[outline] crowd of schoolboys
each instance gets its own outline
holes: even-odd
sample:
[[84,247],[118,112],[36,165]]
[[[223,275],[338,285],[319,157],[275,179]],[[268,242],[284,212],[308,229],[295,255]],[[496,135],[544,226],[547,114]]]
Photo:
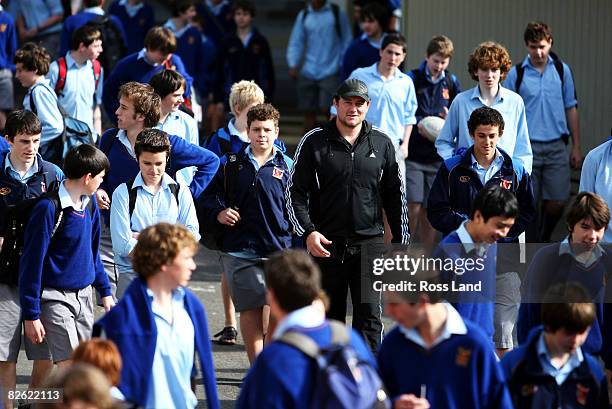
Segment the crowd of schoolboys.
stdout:
[[[16,388],[16,361],[23,340],[27,358],[34,361],[29,387],[79,384],[84,393],[67,393],[64,403],[88,403],[103,409],[121,401],[152,408],[194,408],[197,403],[192,383],[198,365],[209,409],[219,407],[206,314],[198,298],[187,289],[199,241],[215,251],[221,266],[225,328],[215,336],[221,345],[237,343],[236,310],[251,370],[245,379],[237,407],[309,407],[316,364],[281,338],[292,330],[308,336],[322,349],[330,345],[333,331],[325,316],[325,256],[338,260],[339,243],[320,241],[318,254],[288,249],[309,246],[308,239],[320,226],[301,232],[294,214],[296,171],[305,172],[288,157],[279,134],[279,111],[267,102],[274,99],[275,77],[269,43],[253,25],[256,5],[248,0],[173,1],[171,19],[155,27],[152,7],[141,0],[117,0],[105,12],[103,0],[83,0],[83,10],[62,22],[60,0],[16,0],[0,8],[0,141],[0,249],[16,208],[29,213],[18,270],[0,278],[0,406],[12,407],[6,391]],[[449,37],[433,36],[421,65],[404,75],[405,39],[392,31],[394,2],[355,2],[360,24],[352,34],[346,13],[325,0],[311,0],[296,18],[287,49],[287,62],[296,83],[306,131],[313,129],[318,113],[328,113],[333,100],[335,119],[305,135],[297,151],[313,133],[350,128],[350,111],[357,115],[355,140],[341,133],[338,137],[355,158],[355,146],[367,139],[369,159],[382,154],[371,132],[390,137],[395,154],[385,155],[378,182],[388,183],[387,170],[399,173],[402,198],[410,218],[413,243],[438,244],[437,252],[451,258],[485,258],[486,302],[454,298],[451,303],[430,291],[384,293],[387,314],[397,322],[378,350],[369,350],[358,332],[350,332],[349,341],[359,357],[378,369],[394,408],[542,408],[607,407],[612,345],[606,287],[612,265],[608,244],[612,238],[609,204],[612,199],[612,140],[608,140],[585,156],[578,195],[568,208],[566,239],[538,250],[524,275],[513,260],[520,242],[548,242],[570,196],[570,167],[579,168],[582,161],[576,93],[571,69],[551,51],[552,30],[542,22],[529,23],[523,36],[529,56],[513,67],[505,47],[491,41],[478,45],[469,57],[468,72],[477,85],[463,92],[457,78],[447,70],[454,48]],[[88,125],[93,143],[64,149],[65,117],[74,117]],[[325,181],[314,169],[307,202],[316,204]],[[12,75],[27,91],[22,102],[15,104]],[[94,325],[94,299],[107,313]],[[444,120],[440,130],[429,130],[431,116]],[[388,198],[371,197],[378,214]],[[333,162],[332,139],[327,138],[326,160]],[[391,219],[384,232],[394,231],[404,233]],[[196,117],[217,131],[205,134]],[[474,276],[453,277],[463,284],[476,281]],[[349,256],[348,236],[339,263]],[[450,279],[442,274],[429,277],[432,282]],[[63,371],[51,374],[54,364]]]

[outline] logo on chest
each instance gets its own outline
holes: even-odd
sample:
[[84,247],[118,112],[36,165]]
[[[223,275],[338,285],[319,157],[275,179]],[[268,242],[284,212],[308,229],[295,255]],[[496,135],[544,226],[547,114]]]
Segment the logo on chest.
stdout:
[[272,176],[275,178],[280,179],[278,180],[282,179],[282,178],[284,174],[284,170],[280,168],[276,167],[274,167],[272,172]]
[[463,367],[467,367],[469,363],[471,356],[472,350],[460,347],[457,350],[457,352],[455,362],[457,366]]
[[501,179],[500,184],[501,187],[507,190],[510,190],[512,186],[512,181],[510,180]]
[[460,182],[465,183],[469,182],[470,178],[469,176],[460,176],[459,179]]
[[4,188],[0,188],[0,195],[5,196],[11,193],[11,189],[7,187],[2,187]]

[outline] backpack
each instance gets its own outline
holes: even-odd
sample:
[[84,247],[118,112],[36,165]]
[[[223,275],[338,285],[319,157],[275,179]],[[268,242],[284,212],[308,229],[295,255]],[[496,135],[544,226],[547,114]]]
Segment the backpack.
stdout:
[[[332,3],[330,4],[334,18],[334,25],[337,36],[341,39],[342,37],[341,28],[339,18],[339,11],[340,13],[339,6],[336,4]],[[304,24],[306,18],[309,13],[309,10],[306,6],[303,10],[302,19],[302,24]]]
[[[135,208],[138,189],[133,187],[134,180],[136,179],[132,179],[128,181],[127,180],[126,184],[128,192],[128,207],[130,224],[131,226],[131,219]],[[176,201],[177,207],[179,206],[179,196],[180,186],[177,182],[176,184],[172,183],[174,184],[169,184],[169,188],[174,197]]]
[[[224,167],[224,187],[226,207],[234,207],[235,203],[236,191],[239,167],[240,166],[237,153],[227,153],[228,159]],[[200,223],[199,228],[200,228],[201,242],[204,246],[212,250],[220,250],[223,240],[225,230],[225,226],[216,220],[211,223]],[[198,220],[206,220],[206,215],[202,214],[198,214]]]
[[[560,78],[561,82],[561,88],[563,92],[564,86],[564,70],[563,63],[558,56],[554,53],[550,51],[550,55],[553,61],[553,64]],[[515,92],[518,93],[523,80],[524,74],[524,68],[522,62],[515,65],[516,73],[517,75],[515,83]]]
[[[59,112],[62,116],[64,125],[64,131],[57,139],[62,146],[59,150],[62,154],[62,158],[64,158],[69,150],[74,147],[83,144],[94,144],[94,140],[92,131],[86,123],[78,119],[69,116],[59,102],[56,95],[54,95]],[[33,88],[29,96],[30,108],[33,113],[37,115],[37,109],[34,103],[33,92]]]
[[4,233],[4,240],[0,254],[0,283],[12,286],[18,286],[19,267],[20,259],[23,253],[24,245],[24,235],[33,207],[42,200],[50,200],[55,206],[54,227],[51,233],[51,239],[60,226],[63,214],[57,189],[51,192],[47,192],[40,196],[33,198],[24,200],[7,208],[6,217],[6,229]]
[[98,29],[102,35],[103,51],[98,58],[106,73],[111,73],[117,62],[125,56],[127,51],[126,42],[127,39],[124,39],[121,31],[109,16],[104,15],[100,16],[97,16],[85,24],[94,27]]
[[317,362],[317,372],[310,407],[320,409],[374,409],[390,408],[391,406],[381,380],[375,368],[367,362],[360,359],[350,344],[350,331],[343,323],[330,320],[329,324],[332,332],[332,344],[325,348],[320,348],[312,338],[298,332],[290,330],[282,335],[279,340],[297,349]]
[[[60,96],[65,86],[67,75],[67,65],[65,57],[60,57],[57,61],[59,70],[58,71],[58,79],[55,88],[55,92],[58,97]],[[94,75],[95,85],[95,89],[97,90],[101,76],[101,63],[97,60],[92,60],[92,67]]]
[[[423,71],[417,68],[410,71],[410,75],[414,82],[415,90],[421,89],[427,84],[427,80],[425,75]],[[449,92],[449,101],[453,100],[457,94],[457,89],[453,80],[453,76],[449,71],[445,70],[444,72],[445,74],[444,81]]]

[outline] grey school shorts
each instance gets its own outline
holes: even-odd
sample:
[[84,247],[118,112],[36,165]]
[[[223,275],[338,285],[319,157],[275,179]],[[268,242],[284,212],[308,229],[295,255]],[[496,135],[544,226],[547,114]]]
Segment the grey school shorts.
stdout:
[[337,74],[318,80],[310,79],[300,75],[297,82],[298,106],[300,110],[310,112],[328,112],[329,108],[332,104],[332,99],[339,82]]
[[75,291],[58,290],[50,288],[44,288],[41,298],[40,310],[41,308],[40,318],[46,332],[46,338],[50,348],[53,361],[57,362],[69,359],[73,350],[77,347],[80,341],[90,339],[94,322],[92,288],[91,286]]
[[532,185],[534,190],[534,194],[537,200],[545,200],[564,201],[569,198],[571,185],[570,178],[570,169],[568,148],[562,139],[550,142],[541,142],[531,141],[533,156]]
[[11,69],[0,69],[0,110],[8,111],[14,109],[14,98],[13,77]]
[[223,264],[231,297],[234,303],[236,311],[240,312],[255,309],[263,306],[267,304],[266,297],[266,285],[262,259],[244,259],[231,256],[227,254],[222,254]]
[[515,272],[500,273],[496,277],[496,301],[494,305],[494,333],[493,340],[496,348],[505,349],[511,349],[518,346],[516,325],[517,321],[521,298],[520,290],[521,282],[519,275]]
[[431,189],[436,175],[442,164],[442,161],[426,164],[408,160],[405,161],[406,171],[406,194],[408,203],[421,203],[423,207],[426,207],[430,189]]
[[[16,362],[17,360],[22,340],[22,329],[21,310],[19,300],[18,288],[17,287],[0,284],[0,361],[5,362]],[[40,344],[33,344],[28,338],[24,336],[24,340],[26,355],[29,360],[50,360],[51,357],[48,345],[45,340]]]

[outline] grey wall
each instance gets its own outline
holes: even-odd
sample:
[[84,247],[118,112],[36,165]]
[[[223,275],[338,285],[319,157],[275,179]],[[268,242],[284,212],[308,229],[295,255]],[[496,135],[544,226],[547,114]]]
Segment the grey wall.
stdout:
[[404,0],[403,21],[403,31],[409,41],[406,68],[410,69],[417,66],[424,57],[426,45],[431,37],[437,34],[445,34],[454,41],[455,55],[449,67],[459,78],[464,89],[473,87],[475,83],[467,74],[467,61],[470,53],[481,41],[492,40],[499,42],[508,48],[514,65],[527,55],[522,38],[525,25],[532,20],[542,20],[552,27],[554,39],[553,49],[573,69],[578,94],[582,141],[582,148],[584,153],[609,136],[612,125],[612,0],[606,0],[452,0]]

